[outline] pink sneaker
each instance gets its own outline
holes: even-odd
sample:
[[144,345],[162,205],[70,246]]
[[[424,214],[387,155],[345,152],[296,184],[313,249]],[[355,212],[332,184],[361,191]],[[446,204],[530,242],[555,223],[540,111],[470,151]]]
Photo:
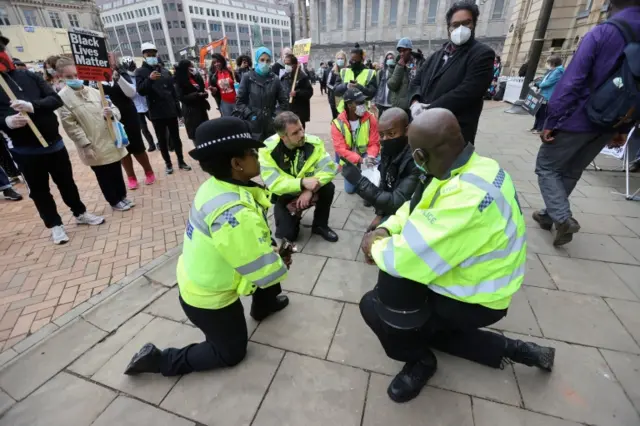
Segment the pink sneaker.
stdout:
[[128,187],[130,190],[134,190],[138,188],[138,182],[136,177],[128,177]]
[[150,172],[145,175],[145,185],[152,185],[156,180],[155,174],[152,172]]

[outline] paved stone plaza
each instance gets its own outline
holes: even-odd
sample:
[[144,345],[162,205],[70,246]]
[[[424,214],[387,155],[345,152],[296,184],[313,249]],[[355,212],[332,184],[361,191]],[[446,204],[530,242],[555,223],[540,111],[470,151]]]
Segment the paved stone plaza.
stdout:
[[[531,117],[504,114],[505,104],[486,104],[477,140],[478,152],[496,159],[513,176],[528,223],[528,270],[523,288],[515,295],[507,317],[493,327],[508,335],[556,347],[555,370],[550,374],[519,365],[494,370],[438,352],[439,370],[416,400],[399,406],[386,396],[387,384],[402,365],[387,358],[375,337],[361,319],[357,304],[362,294],[374,286],[377,269],[364,263],[359,248],[361,238],[374,213],[357,198],[337,191],[330,222],[341,238],[335,245],[311,235],[309,227],[303,227],[292,269],[283,287],[291,299],[290,307],[258,324],[246,315],[251,338],[247,359],[235,368],[171,378],[145,374],[134,378],[122,375],[127,362],[141,345],[150,341],[161,347],[180,346],[202,339],[201,333],[189,324],[178,303],[175,268],[180,246],[164,248],[160,257],[139,264],[106,288],[88,298],[0,354],[0,412],[0,426],[220,425],[367,426],[409,425],[470,426],[639,426],[640,420],[640,205],[610,193],[625,187],[622,173],[587,171],[572,197],[574,212],[583,229],[568,246],[557,249],[551,245],[551,233],[540,230],[530,218],[531,212],[542,205],[533,168],[539,140],[524,130],[531,127]],[[172,199],[170,208],[159,202],[160,213],[149,211],[155,221],[169,214],[175,234],[182,225],[172,212],[188,212],[190,200],[204,174],[192,173],[190,193],[169,183],[162,199]],[[329,110],[324,98],[316,96],[312,101],[314,121],[308,125],[309,132],[328,139]],[[616,167],[616,161],[598,159],[599,166]],[[153,194],[143,202],[156,206]],[[640,179],[634,178],[631,186],[639,187]],[[342,189],[342,179],[336,178],[337,189]],[[302,223],[310,225],[309,212]]]

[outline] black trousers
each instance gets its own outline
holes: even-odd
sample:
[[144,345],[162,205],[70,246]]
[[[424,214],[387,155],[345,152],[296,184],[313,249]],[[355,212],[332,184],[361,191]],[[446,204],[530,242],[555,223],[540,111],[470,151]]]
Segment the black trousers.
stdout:
[[49,175],[57,186],[63,200],[76,217],[86,212],[86,208],[81,199],[73,177],[72,167],[67,150],[65,148],[56,152],[39,155],[23,155],[13,152],[13,157],[28,186],[30,197],[33,201],[46,227],[50,228],[62,225],[62,220],[58,213],[57,208],[49,187]]
[[326,83],[322,83],[321,81],[320,86],[320,93],[323,94],[325,93],[323,92],[327,92],[327,87]]
[[374,308],[377,292],[375,288],[363,296],[360,302],[360,309],[363,319],[378,337],[386,353],[390,358],[404,362],[412,362],[433,357],[432,348],[475,362],[495,368],[499,368],[506,353],[507,343],[509,339],[500,334],[478,329],[495,323],[506,315],[506,310],[494,310],[478,305],[460,302],[433,292],[429,292],[428,302],[429,318],[423,326],[417,329],[407,330],[396,329],[381,320]]
[[4,141],[5,140],[0,140],[0,167],[4,169],[5,173],[10,177],[16,177],[20,174],[8,149]]
[[[286,195],[278,197],[274,207],[274,212],[276,227],[276,238],[285,238],[291,241],[296,241],[299,231],[300,220],[297,216],[291,215],[286,205],[296,198],[298,195]],[[314,216],[312,224],[313,227],[327,227],[335,190],[335,185],[331,182],[325,185],[317,192],[318,198],[315,208]]]
[[182,145],[179,134],[179,126],[177,117],[172,118],[151,120],[158,140],[158,146],[161,152],[161,154],[167,166],[171,166],[172,163],[169,152],[168,139],[167,135],[169,135],[171,142],[179,163],[184,162],[182,149]]
[[123,200],[126,196],[126,189],[121,166],[121,162],[117,161],[106,165],[96,166],[91,166],[91,168],[94,172],[102,192],[107,202],[112,206]]
[[[248,340],[248,332],[242,303],[239,299],[227,307],[215,310],[198,308],[188,305],[180,298],[181,305],[189,320],[204,333],[206,340],[200,343],[191,344],[183,348],[168,348],[162,351],[160,371],[164,376],[172,376],[186,374],[195,371],[204,371],[222,367],[231,367],[242,361],[246,355]],[[252,310],[268,309],[282,289],[279,283],[264,289],[257,289],[252,298]]]
[[155,143],[152,135],[149,130],[147,123],[148,113],[138,113],[138,116],[142,133],[147,141],[150,147],[154,145],[155,145]]

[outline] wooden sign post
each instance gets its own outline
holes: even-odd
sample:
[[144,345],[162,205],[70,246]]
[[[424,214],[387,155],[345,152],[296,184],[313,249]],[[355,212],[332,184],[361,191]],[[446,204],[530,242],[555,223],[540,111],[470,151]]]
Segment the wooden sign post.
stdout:
[[[23,112],[19,113],[27,118],[27,123],[41,144],[45,148],[49,146],[36,126],[33,122],[27,112]],[[12,102],[18,100],[17,98],[9,86],[3,76],[0,72],[0,85],[7,95]]]

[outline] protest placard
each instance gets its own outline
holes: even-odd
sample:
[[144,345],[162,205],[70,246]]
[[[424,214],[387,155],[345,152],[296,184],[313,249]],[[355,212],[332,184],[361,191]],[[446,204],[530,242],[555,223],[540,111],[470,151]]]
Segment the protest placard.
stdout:
[[297,58],[299,63],[308,63],[309,59],[310,52],[311,46],[311,38],[302,39],[295,41],[293,48],[293,53]]
[[71,28],[68,32],[73,59],[75,63],[79,79],[91,81],[111,81],[112,77],[112,71],[106,46],[106,42],[103,33],[80,28]]
[[544,101],[544,97],[539,93],[533,89],[530,88],[526,97],[522,105],[523,108],[532,115],[535,115],[542,105]]

